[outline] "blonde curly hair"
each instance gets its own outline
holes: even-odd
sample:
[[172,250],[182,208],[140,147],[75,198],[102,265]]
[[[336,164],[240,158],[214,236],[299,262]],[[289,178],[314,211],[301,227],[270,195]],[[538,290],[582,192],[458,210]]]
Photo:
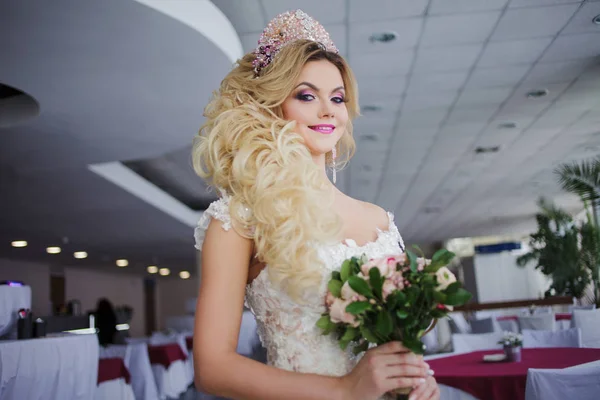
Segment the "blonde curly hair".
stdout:
[[[261,71],[260,77],[255,78],[253,65],[254,53],[247,53],[225,78],[204,111],[206,120],[193,144],[192,157],[195,171],[213,186],[225,192],[230,198],[230,212],[234,228],[245,237],[253,239],[258,260],[267,263],[270,280],[284,290],[296,301],[302,302],[315,295],[321,282],[320,263],[314,244],[339,240],[341,221],[338,215],[324,205],[324,198],[333,199],[327,183],[300,135],[294,131],[295,122],[284,120],[282,104],[293,90],[305,63],[326,59],[339,69],[345,86],[348,113],[350,121],[359,113],[357,88],[354,76],[345,60],[337,54],[328,52],[315,42],[301,39],[284,47],[268,67]],[[341,169],[354,154],[355,144],[352,134],[352,125],[349,120],[346,131],[336,145],[337,156],[336,163]],[[331,163],[331,152],[326,155],[327,164]]]

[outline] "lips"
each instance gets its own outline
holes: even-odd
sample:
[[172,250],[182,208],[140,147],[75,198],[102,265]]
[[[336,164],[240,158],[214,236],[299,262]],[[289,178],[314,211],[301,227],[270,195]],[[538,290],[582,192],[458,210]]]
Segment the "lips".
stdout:
[[329,134],[333,133],[335,129],[335,125],[325,124],[321,124],[319,125],[309,126],[309,128],[313,130],[322,134]]

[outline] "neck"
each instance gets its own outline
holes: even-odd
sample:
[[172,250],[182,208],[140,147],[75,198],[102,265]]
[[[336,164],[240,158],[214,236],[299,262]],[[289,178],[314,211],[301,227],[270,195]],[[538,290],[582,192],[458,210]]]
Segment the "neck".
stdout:
[[331,189],[336,193],[340,192],[337,187],[333,184],[329,177],[327,173],[328,168],[326,164],[326,158],[324,154],[319,154],[321,155],[314,155],[312,156],[313,160],[318,167],[319,165],[319,167],[322,172],[323,176],[327,182],[331,185]]

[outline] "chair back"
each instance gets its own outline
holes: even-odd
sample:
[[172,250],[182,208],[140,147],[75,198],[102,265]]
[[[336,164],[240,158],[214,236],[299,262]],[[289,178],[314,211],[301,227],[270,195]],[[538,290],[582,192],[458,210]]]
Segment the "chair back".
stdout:
[[572,328],[570,329],[554,331],[534,330],[530,330],[526,329],[522,331],[523,339],[523,348],[539,348],[562,347],[582,347],[582,341],[581,330],[578,328]]

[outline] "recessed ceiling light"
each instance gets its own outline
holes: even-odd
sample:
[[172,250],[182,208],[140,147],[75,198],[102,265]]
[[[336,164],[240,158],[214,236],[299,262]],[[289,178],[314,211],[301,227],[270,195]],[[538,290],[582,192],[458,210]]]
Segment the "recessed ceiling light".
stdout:
[[147,272],[151,274],[154,274],[158,272],[158,270],[157,266],[148,266],[147,268]]
[[48,254],[57,254],[61,253],[61,248],[59,247],[47,247],[46,251],[47,251]]
[[124,267],[128,266],[128,260],[124,259],[120,259],[116,260],[116,265],[119,267]]
[[383,32],[377,33],[372,34],[369,39],[372,42],[388,43],[389,42],[394,41],[397,37],[398,36],[396,32],[388,31],[387,32]]
[[88,253],[84,251],[79,251],[74,253],[74,257],[77,259],[84,259],[88,257]]
[[480,146],[475,149],[475,153],[477,154],[494,153],[498,152],[500,148],[500,146],[490,146],[486,147]]
[[549,93],[550,92],[546,89],[538,89],[530,91],[529,91],[526,96],[528,98],[532,99],[544,97],[548,95]]
[[360,137],[361,141],[370,142],[374,142],[378,141],[378,135],[376,134],[371,133],[369,134],[364,134],[360,135]]
[[382,110],[383,109],[381,106],[377,105],[365,105],[360,107],[361,111],[366,112],[364,113],[374,112],[378,112]]
[[27,241],[21,240],[17,240],[19,241],[15,241],[11,242],[11,246],[17,248],[22,248],[27,246],[28,245]]
[[597,25],[600,25],[600,15],[598,15],[593,18],[592,22]]
[[189,279],[190,277],[190,273],[187,271],[181,271],[179,274],[180,278],[183,279]]
[[498,124],[498,129],[513,129],[517,128],[517,123],[513,122],[503,122]]
[[160,268],[159,273],[160,275],[164,276],[168,276],[170,274],[170,270],[167,268]]

